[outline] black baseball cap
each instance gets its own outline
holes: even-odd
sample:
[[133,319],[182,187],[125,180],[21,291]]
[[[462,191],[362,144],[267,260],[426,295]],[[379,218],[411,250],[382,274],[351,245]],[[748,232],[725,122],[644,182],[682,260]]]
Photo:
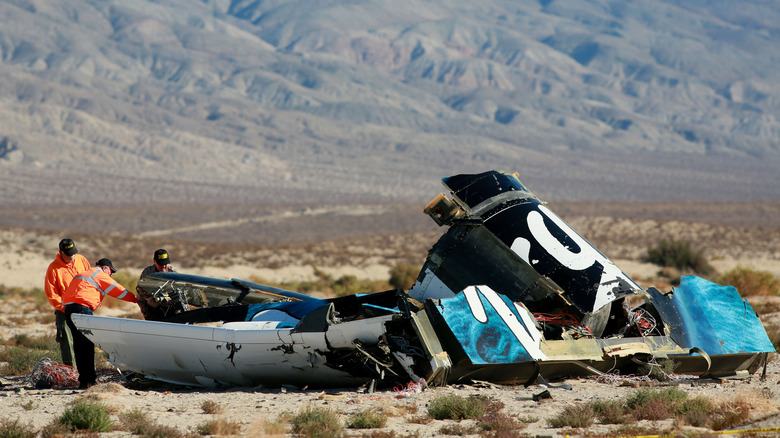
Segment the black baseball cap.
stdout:
[[78,251],[73,240],[69,238],[64,238],[59,243],[59,249],[64,254],[68,256],[72,256],[78,253]]
[[170,258],[168,252],[164,249],[159,249],[154,252],[154,261],[161,265],[166,265],[170,263]]
[[111,261],[107,258],[102,258],[96,262],[96,266],[102,267],[106,266],[110,268],[112,273],[118,272],[117,271],[113,266]]

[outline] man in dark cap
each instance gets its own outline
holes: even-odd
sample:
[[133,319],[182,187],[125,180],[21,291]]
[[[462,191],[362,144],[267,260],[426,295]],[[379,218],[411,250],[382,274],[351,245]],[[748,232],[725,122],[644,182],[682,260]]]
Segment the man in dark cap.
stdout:
[[90,265],[86,258],[79,254],[73,239],[65,238],[59,242],[59,251],[48,267],[45,278],[44,290],[48,300],[55,310],[56,340],[60,347],[63,364],[73,366],[74,362],[73,344],[72,335],[66,323],[66,319],[62,302],[62,295],[74,277],[80,272],[90,269]]
[[[142,272],[139,278],[139,281],[148,275],[155,273],[166,272],[177,272],[170,263],[170,256],[166,249],[159,249],[154,252],[153,259],[153,264],[146,267]],[[145,295],[142,289],[138,288],[136,290],[141,311],[145,319],[150,320],[160,320],[164,316],[164,312],[150,304],[155,302]]]
[[79,374],[80,389],[85,389],[97,383],[96,372],[94,366],[94,344],[85,335],[78,331],[72,320],[71,315],[75,313],[90,315],[100,306],[105,296],[109,296],[133,303],[137,302],[136,296],[111,277],[116,271],[109,259],[103,258],[96,262],[96,267],[77,273],[61,297],[66,316],[67,323],[73,335],[76,367]]

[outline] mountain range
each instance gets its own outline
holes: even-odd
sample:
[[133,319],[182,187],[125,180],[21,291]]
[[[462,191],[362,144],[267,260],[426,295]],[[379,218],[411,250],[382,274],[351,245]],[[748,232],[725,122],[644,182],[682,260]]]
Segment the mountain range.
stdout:
[[780,199],[780,4],[770,0],[645,0],[485,0],[477,2],[435,0],[1,0],[0,5],[0,201],[6,205],[111,203],[387,201],[428,199],[440,190],[441,177],[497,169],[517,172],[529,188],[544,198],[558,200]]

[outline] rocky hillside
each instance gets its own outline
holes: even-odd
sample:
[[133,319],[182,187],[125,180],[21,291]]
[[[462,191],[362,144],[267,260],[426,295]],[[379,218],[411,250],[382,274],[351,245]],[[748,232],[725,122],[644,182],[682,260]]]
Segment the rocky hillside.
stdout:
[[443,176],[498,168],[515,171],[541,195],[555,199],[775,199],[780,195],[779,92],[780,7],[768,0],[679,2],[660,0],[632,3],[607,0],[568,0],[453,2],[442,0],[365,1],[141,0],[1,0],[0,11],[0,199],[3,203],[152,202],[413,199],[427,198]]

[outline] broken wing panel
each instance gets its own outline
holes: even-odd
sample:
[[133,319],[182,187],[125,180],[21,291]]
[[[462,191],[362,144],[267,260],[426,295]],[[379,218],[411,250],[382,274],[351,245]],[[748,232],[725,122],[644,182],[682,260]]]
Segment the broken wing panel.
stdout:
[[436,309],[448,326],[468,357],[472,364],[501,364],[525,362],[546,359],[540,348],[541,333],[536,329],[533,316],[523,307],[514,303],[506,297],[498,294],[486,286],[473,286],[467,288],[461,293],[452,298],[440,300]]
[[[211,327],[75,314],[72,319],[82,332],[109,355],[110,359],[119,365],[153,379],[191,386],[215,386],[228,385],[255,386],[261,384],[277,386],[281,384],[320,386],[324,387],[357,386],[368,382],[368,377],[356,375],[331,362],[326,332],[293,333],[291,329],[269,329],[265,322],[234,322],[221,327]],[[378,336],[376,328],[367,326],[365,335]]]
[[451,190],[456,202],[466,210],[466,216],[473,219],[481,219],[487,229],[541,275],[547,277],[563,289],[563,295],[581,311],[586,313],[595,312],[608,303],[622,297],[641,291],[640,287],[607,258],[556,215],[522,185],[515,175],[492,171],[474,175],[459,175],[443,179],[443,183]]
[[683,276],[679,287],[675,288],[671,296],[664,295],[654,288],[648,290],[653,304],[664,320],[671,327],[671,337],[682,347],[688,349],[698,347],[710,355],[769,352],[775,351],[760,321],[748,302],[740,297],[736,289],[730,286],[721,286],[695,276]]

